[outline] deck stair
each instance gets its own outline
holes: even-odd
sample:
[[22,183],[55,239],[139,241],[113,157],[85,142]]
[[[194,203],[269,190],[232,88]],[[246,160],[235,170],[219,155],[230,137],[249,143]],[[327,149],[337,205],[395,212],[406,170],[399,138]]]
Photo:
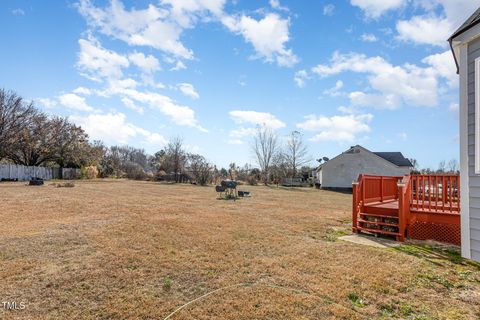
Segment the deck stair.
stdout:
[[376,205],[365,205],[363,209],[364,212],[359,212],[357,219],[357,224],[356,231],[371,233],[377,235],[386,235],[391,236],[400,237],[399,224],[398,209],[388,208],[383,208]]
[[454,175],[440,175],[428,176],[424,175],[386,176],[360,175],[358,181],[353,183],[353,195],[352,226],[353,232],[362,232],[376,235],[393,236],[399,241],[404,241],[405,237],[417,239],[428,239],[459,244],[460,236],[459,177]]

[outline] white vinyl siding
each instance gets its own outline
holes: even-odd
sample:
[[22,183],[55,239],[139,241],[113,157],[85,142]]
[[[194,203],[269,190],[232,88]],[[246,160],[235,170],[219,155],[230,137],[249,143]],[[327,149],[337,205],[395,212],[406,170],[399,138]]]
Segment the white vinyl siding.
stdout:
[[466,135],[467,135],[468,171],[468,208],[468,213],[467,217],[468,221],[470,253],[472,259],[480,261],[480,169],[480,88],[480,37],[469,43],[466,55],[467,61],[466,79],[461,81],[466,81],[466,106],[467,116],[466,123],[462,123],[461,126],[467,126]]

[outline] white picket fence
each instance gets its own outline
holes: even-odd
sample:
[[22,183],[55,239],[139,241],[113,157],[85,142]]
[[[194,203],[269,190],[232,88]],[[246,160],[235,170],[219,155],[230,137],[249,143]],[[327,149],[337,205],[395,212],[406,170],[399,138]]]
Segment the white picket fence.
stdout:
[[0,180],[5,179],[13,179],[21,181],[27,181],[33,178],[41,178],[45,180],[56,179],[61,179],[60,170],[64,171],[63,172],[63,179],[77,179],[81,177],[81,173],[80,169],[74,168],[55,168],[43,167],[27,166],[11,164],[0,164]]

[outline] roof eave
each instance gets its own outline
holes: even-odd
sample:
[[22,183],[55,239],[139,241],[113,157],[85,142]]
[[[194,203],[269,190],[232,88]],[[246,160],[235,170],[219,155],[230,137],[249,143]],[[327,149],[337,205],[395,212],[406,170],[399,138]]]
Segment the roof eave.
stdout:
[[[463,27],[461,27],[457,30],[449,37],[447,41],[449,42],[450,48],[452,52],[456,66],[457,71],[455,72],[459,75],[459,65],[458,61],[457,56],[454,49],[453,42],[455,38],[464,33],[475,26],[480,23],[480,19],[477,19]],[[472,15],[473,17],[480,9],[476,9],[478,10]],[[471,16],[468,20],[466,21],[470,20]]]

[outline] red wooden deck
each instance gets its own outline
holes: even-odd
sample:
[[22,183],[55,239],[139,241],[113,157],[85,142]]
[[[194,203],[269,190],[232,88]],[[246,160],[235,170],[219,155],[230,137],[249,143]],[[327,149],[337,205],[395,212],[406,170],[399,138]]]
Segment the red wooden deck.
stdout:
[[437,175],[433,176],[419,175],[410,175],[403,177],[360,175],[358,182],[353,182],[353,231],[395,236],[399,241],[403,241],[405,237],[424,240],[429,239],[456,244],[460,245],[460,232],[459,177],[450,175]]
[[[426,200],[424,201],[421,200],[417,201],[412,201],[411,207],[411,211],[424,212],[429,212],[436,213],[434,212],[443,213],[451,213],[450,207],[450,203],[448,202],[443,203],[442,201],[435,202]],[[390,209],[399,210],[399,201],[394,199],[395,200],[390,200],[382,202],[369,203],[365,205],[370,208],[386,209]],[[459,211],[458,203],[452,203],[453,211]]]

